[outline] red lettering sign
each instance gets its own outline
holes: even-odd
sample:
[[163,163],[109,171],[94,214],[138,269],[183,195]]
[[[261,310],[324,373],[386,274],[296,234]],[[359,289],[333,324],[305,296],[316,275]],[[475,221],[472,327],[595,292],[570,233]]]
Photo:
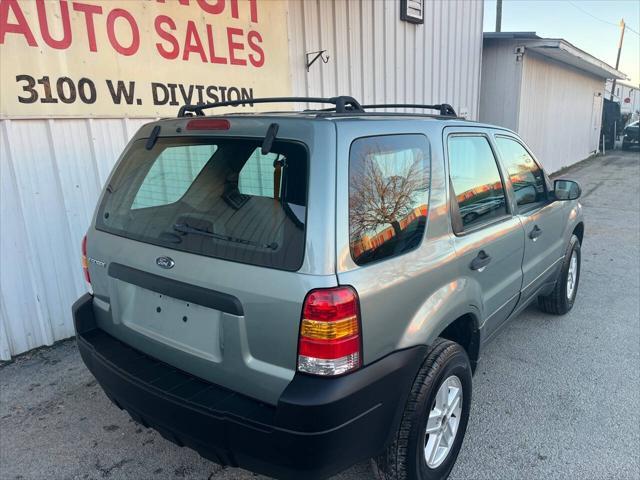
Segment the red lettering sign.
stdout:
[[[37,48],[46,47],[56,50],[68,50],[75,43],[82,43],[88,52],[97,52],[102,48],[112,48],[117,54],[128,57],[136,55],[140,50],[142,42],[151,41],[158,55],[166,60],[199,61],[205,63],[260,68],[265,64],[265,54],[262,34],[252,25],[258,22],[258,0],[180,0],[169,2],[161,0],[155,2],[171,7],[184,7],[197,8],[200,13],[192,20],[178,22],[169,14],[161,13],[153,18],[153,28],[148,31],[132,13],[126,4],[113,4],[114,8],[110,8],[111,2],[96,4],[96,0],[73,1],[69,0],[35,0],[35,16],[32,9],[27,17],[19,0],[0,0],[0,45],[4,44],[8,36],[20,36],[28,46]],[[252,22],[250,29],[218,24],[214,19],[226,11],[234,20],[244,16]],[[97,31],[106,31],[108,45],[100,45]],[[79,13],[84,21],[72,23],[71,11]],[[43,45],[39,46],[34,31],[40,34]],[[151,31],[152,38],[141,38],[142,33]]]

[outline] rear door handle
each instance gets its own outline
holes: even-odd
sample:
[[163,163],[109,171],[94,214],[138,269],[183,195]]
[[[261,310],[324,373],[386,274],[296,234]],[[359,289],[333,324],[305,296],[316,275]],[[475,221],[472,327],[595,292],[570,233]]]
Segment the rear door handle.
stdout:
[[538,225],[535,225],[529,234],[529,238],[535,242],[538,237],[542,234],[542,229],[539,228]]
[[470,269],[482,272],[491,261],[491,257],[482,249],[470,264]]

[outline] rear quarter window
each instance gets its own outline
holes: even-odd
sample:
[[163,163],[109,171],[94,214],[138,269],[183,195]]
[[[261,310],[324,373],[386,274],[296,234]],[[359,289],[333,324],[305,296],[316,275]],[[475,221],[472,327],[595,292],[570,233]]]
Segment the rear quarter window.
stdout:
[[356,264],[362,265],[400,255],[419,246],[424,235],[428,210],[431,165],[429,145],[425,136],[416,134],[367,137],[356,140],[351,144],[349,166],[349,239],[351,256]]

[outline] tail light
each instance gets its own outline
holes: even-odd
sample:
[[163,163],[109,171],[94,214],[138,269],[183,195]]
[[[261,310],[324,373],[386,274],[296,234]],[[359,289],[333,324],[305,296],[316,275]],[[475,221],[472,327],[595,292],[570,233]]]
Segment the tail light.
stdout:
[[339,287],[335,288],[311,290],[307,295],[304,302],[299,338],[298,359],[298,371],[317,375],[328,376],[340,375],[355,370],[361,366],[362,358],[361,325],[359,309],[359,301],[356,291],[351,287]]
[[85,235],[82,240],[82,244],[81,250],[82,248],[82,267],[84,275],[84,277],[87,282],[87,283],[91,284],[91,281],[88,267],[87,244],[87,236]]

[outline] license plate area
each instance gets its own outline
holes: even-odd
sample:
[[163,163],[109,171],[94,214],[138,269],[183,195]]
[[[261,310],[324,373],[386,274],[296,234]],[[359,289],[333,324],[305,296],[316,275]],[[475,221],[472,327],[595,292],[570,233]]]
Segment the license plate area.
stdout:
[[221,362],[220,341],[220,327],[222,311],[213,309],[160,294],[126,282],[116,281],[116,292],[118,299],[119,312],[113,312],[125,326],[149,338],[187,353],[215,362]]

